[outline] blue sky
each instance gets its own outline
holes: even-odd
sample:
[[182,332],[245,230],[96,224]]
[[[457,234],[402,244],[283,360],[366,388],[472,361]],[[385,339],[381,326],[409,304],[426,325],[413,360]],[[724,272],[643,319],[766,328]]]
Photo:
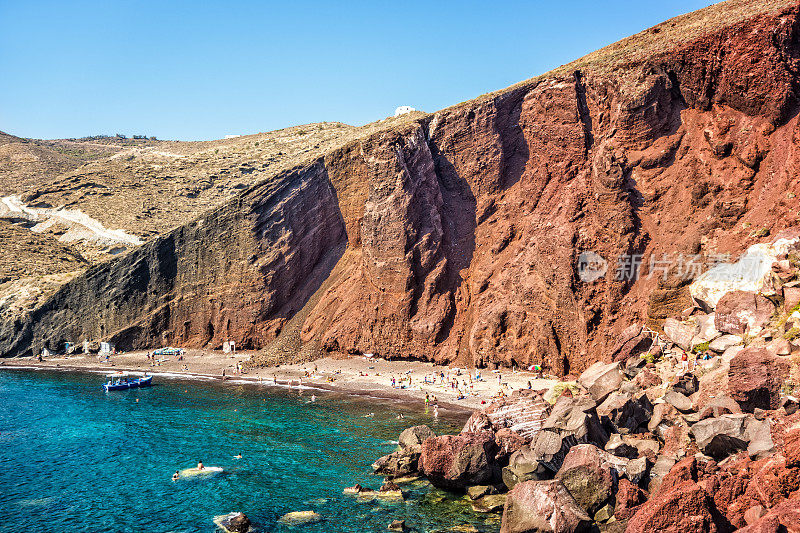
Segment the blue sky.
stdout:
[[704,0],[677,0],[670,2],[601,1],[543,2],[398,2],[230,1],[226,2],[74,1],[51,2],[0,0],[0,130],[22,136],[42,138],[76,137],[102,133],[148,134],[167,139],[193,140],[220,138],[227,134],[256,133],[309,122],[330,121],[363,124],[388,116],[401,104],[430,112],[527,79],[674,16],[712,4]]

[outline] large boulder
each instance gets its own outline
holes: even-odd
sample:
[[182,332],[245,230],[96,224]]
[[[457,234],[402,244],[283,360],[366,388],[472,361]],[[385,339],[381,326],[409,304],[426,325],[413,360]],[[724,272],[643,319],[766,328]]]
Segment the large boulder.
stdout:
[[715,316],[715,326],[720,332],[741,335],[746,333],[755,334],[759,332],[764,325],[768,323],[775,310],[774,304],[767,298],[755,292],[733,291],[724,295],[717,304]]
[[692,342],[699,329],[697,325],[693,323],[687,323],[681,322],[673,318],[667,318],[662,326],[666,337],[673,343],[685,350],[689,350],[692,346]]
[[717,418],[710,418],[702,420],[692,426],[691,432],[697,443],[698,448],[705,454],[719,459],[746,449],[749,441],[746,429],[748,416],[741,414],[736,415],[723,415]]
[[518,484],[508,494],[503,513],[500,533],[529,533],[540,532],[569,533],[587,531],[591,528],[591,519],[578,505],[560,480],[550,480],[548,481],[528,481]]
[[453,490],[462,490],[471,485],[489,484],[495,479],[496,467],[494,459],[498,451],[493,432],[483,431],[476,433],[465,433],[457,435],[447,435],[428,438],[422,444],[422,450],[419,462],[419,470],[436,487]]
[[775,446],[771,434],[771,424],[769,419],[759,420],[752,418],[746,422],[746,436],[748,441],[747,452],[750,457],[754,459],[758,459],[772,455],[775,451]]
[[406,454],[420,454],[422,450],[422,443],[428,438],[435,437],[434,432],[426,425],[419,425],[417,426],[409,427],[401,432],[398,441],[401,448]]
[[528,444],[511,455],[507,466],[502,469],[502,478],[503,482],[509,489],[513,489],[516,484],[526,481],[532,480],[536,480],[547,477],[549,471],[539,462],[539,458],[533,451]]
[[698,413],[700,419],[713,418],[719,417],[725,414],[738,414],[742,412],[739,404],[727,395],[720,395],[710,399],[699,409]]
[[600,362],[596,362],[588,368],[579,376],[578,380],[579,384],[589,391],[592,398],[597,402],[601,402],[613,391],[619,388],[624,378],[624,374],[619,363],[611,363],[607,364]]
[[418,456],[414,455],[408,455],[399,450],[382,457],[375,461],[372,465],[373,471],[377,474],[393,477],[405,476],[417,471],[418,464]]
[[728,386],[730,395],[741,407],[745,412],[752,412],[755,408],[768,409],[776,409],[780,407],[780,388],[788,375],[789,363],[780,357],[770,354],[765,348],[747,348],[742,350],[731,360],[728,375]]
[[613,496],[619,474],[615,464],[625,460],[613,456],[591,444],[583,444],[572,447],[566,456],[556,476],[564,485],[581,508],[592,516]]
[[705,491],[701,485],[692,481],[686,481],[667,491],[661,491],[641,506],[629,521],[627,526],[626,533],[643,533],[664,532],[687,533],[704,533],[728,531],[732,529],[725,519],[717,509],[711,496]]

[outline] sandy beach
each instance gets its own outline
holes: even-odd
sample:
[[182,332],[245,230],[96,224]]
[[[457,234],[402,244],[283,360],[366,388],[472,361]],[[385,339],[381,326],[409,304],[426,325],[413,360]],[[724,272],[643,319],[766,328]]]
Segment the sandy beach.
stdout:
[[[474,410],[486,405],[501,394],[510,395],[513,391],[530,387],[538,390],[551,388],[558,380],[538,378],[533,372],[504,370],[498,371],[441,366],[419,361],[395,361],[357,356],[346,358],[324,358],[307,363],[248,369],[247,364],[253,352],[244,351],[226,355],[222,351],[187,350],[181,358],[177,356],[156,356],[150,360],[146,351],[141,351],[111,355],[107,361],[94,355],[50,356],[40,362],[35,358],[15,358],[0,361],[0,368],[20,368],[24,367],[97,372],[134,371],[191,378],[215,379],[222,383],[239,384],[245,383],[299,387],[309,387],[402,400],[424,409],[426,394],[431,401],[435,398],[440,406],[449,410]],[[450,385],[454,380],[458,383],[458,389]]]

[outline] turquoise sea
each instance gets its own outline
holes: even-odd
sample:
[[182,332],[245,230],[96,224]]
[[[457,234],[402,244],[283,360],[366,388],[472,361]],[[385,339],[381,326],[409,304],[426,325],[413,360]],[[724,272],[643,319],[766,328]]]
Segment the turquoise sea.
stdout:
[[[41,371],[1,370],[0,375],[0,525],[0,531],[130,531],[167,532],[214,531],[213,517],[237,510],[246,513],[260,531],[347,532],[384,532],[392,519],[405,519],[412,530],[422,532],[442,531],[469,524],[481,531],[497,531],[497,518],[485,520],[475,515],[461,496],[440,492],[423,482],[408,486],[412,496],[403,503],[363,502],[342,494],[343,488],[357,483],[378,489],[383,478],[372,475],[370,465],[378,457],[394,450],[399,431],[414,424],[427,423],[438,433],[456,432],[464,417],[458,416],[437,420],[390,400],[349,396],[345,393],[291,390],[257,385],[227,385],[156,377],[153,388],[107,393],[101,389],[102,375]],[[170,481],[175,470],[196,466],[201,459],[206,466],[222,466],[226,472],[214,478]],[[323,522],[292,528],[278,523],[278,518],[289,511],[313,510],[325,517]]]

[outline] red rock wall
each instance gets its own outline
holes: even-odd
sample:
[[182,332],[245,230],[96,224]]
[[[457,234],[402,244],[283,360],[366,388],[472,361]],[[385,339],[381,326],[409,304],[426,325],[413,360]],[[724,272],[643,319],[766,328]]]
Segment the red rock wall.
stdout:
[[[447,109],[405,126],[386,130],[333,151],[321,161],[252,188],[234,202],[113,263],[93,270],[68,285],[30,318],[4,327],[0,349],[11,356],[47,342],[111,336],[126,348],[166,343],[215,347],[228,337],[247,347],[266,348],[294,316],[301,318],[300,339],[326,353],[365,353],[484,365],[540,364],[555,374],[576,373],[603,356],[632,321],[655,323],[687,306],[686,279],[614,280],[619,257],[641,253],[643,265],[665,253],[737,253],[758,240],[749,236],[755,227],[777,231],[798,223],[799,170],[797,101],[799,58],[797,8],[779,14],[756,17],[612,73],[594,69],[532,80],[504,92]],[[592,249],[609,261],[606,277],[593,283],[583,283],[576,272],[578,254]]]

